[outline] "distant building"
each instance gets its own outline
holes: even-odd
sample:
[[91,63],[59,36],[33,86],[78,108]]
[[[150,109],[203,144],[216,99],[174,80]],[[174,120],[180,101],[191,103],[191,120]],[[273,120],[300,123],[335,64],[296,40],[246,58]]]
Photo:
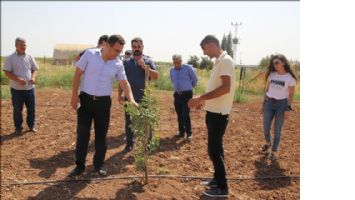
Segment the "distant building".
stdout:
[[70,65],[74,62],[75,58],[78,54],[84,50],[89,48],[93,48],[95,46],[90,45],[78,44],[56,44],[54,48],[53,55],[53,65]]

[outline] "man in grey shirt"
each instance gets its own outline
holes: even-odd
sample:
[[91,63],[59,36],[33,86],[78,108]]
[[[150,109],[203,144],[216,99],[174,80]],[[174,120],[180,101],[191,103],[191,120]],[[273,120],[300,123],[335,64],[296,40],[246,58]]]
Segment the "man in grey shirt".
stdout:
[[10,80],[11,93],[13,108],[13,117],[15,128],[15,134],[21,134],[23,129],[22,125],[23,119],[22,114],[23,106],[25,103],[27,110],[27,117],[26,121],[30,131],[34,133],[38,131],[35,128],[35,81],[38,68],[39,68],[34,58],[25,52],[26,50],[26,43],[25,39],[17,37],[15,43],[16,51],[7,58],[3,67],[5,74]]

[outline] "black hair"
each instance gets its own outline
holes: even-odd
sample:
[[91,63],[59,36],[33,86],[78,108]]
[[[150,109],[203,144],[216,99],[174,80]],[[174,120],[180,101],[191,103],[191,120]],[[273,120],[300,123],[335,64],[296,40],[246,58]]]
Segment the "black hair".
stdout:
[[125,53],[125,55],[132,55],[132,51],[130,50],[126,50]]
[[109,36],[107,35],[104,35],[100,36],[100,37],[98,41],[98,45],[100,45],[104,43],[102,42],[107,42],[109,38]]
[[136,37],[132,39],[131,41],[131,45],[134,43],[132,42],[137,42],[142,44],[143,46],[143,42],[141,38],[140,37]]
[[203,45],[207,44],[212,43],[216,44],[219,48],[220,47],[219,40],[213,35],[208,35],[201,41],[200,45],[202,49]]
[[278,55],[272,55],[270,60],[266,74],[265,80],[266,78],[266,82],[271,72],[275,72],[276,70],[274,66],[273,60],[277,59],[283,62],[284,64],[284,68],[286,72],[290,73],[292,77],[296,80],[297,80],[296,76],[295,75],[290,67],[290,65],[287,59],[284,55],[280,54],[276,54]]
[[116,35],[112,35],[109,37],[107,42],[111,47],[115,45],[117,42],[122,45],[125,45],[125,41],[123,37],[121,35],[115,34]]

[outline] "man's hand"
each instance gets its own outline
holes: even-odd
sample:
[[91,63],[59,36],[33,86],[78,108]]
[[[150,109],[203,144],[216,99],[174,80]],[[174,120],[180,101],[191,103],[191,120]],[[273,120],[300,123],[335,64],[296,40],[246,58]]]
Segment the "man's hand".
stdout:
[[143,59],[144,58],[142,58],[137,61],[137,62],[140,67],[144,70],[147,70],[148,68],[148,67],[145,63]]
[[17,82],[21,85],[26,85],[26,81],[23,79],[18,77],[18,78]]
[[77,110],[78,108],[78,104],[80,101],[79,97],[76,95],[72,95],[71,101],[71,105],[74,110]]
[[139,106],[137,102],[135,100],[131,100],[130,103],[131,103],[136,107],[138,107]]
[[200,98],[202,97],[197,97],[190,99],[188,103],[189,108],[195,108],[199,109],[204,105],[205,101]]
[[34,85],[35,83],[35,78],[31,78],[29,81],[30,84]]
[[205,105],[205,101],[201,101],[201,103],[195,107],[197,108],[195,109],[201,110],[199,109],[203,109],[201,108]]

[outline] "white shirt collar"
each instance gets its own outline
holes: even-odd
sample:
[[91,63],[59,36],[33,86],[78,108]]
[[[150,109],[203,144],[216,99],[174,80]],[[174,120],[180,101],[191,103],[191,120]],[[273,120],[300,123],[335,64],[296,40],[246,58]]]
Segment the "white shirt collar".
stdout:
[[215,64],[216,64],[223,58],[224,58],[225,55],[226,57],[227,53],[226,51],[223,51],[220,56],[216,59]]

